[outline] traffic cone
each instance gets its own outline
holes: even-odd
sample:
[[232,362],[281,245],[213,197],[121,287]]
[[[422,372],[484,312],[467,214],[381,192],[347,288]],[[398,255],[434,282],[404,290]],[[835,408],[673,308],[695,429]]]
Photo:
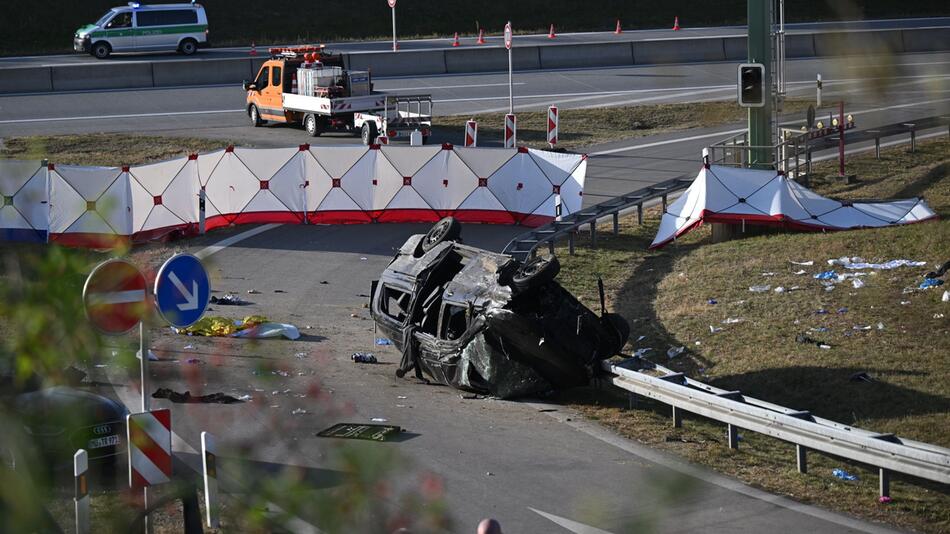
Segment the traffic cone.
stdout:
[[617,19],[616,26],[614,33],[618,35],[623,33],[622,31],[620,19]]
[[680,29],[679,23],[678,20],[678,16],[675,16],[674,18],[674,22],[673,31],[679,31]]
[[486,44],[486,42],[484,38],[484,34],[483,29],[479,29],[479,34],[477,42],[477,44],[481,45],[482,44]]
[[257,54],[255,43],[252,40],[251,47],[249,54],[251,56],[256,56]]
[[455,47],[459,47],[460,45],[459,39],[458,32],[455,32],[454,36],[454,40],[452,46]]
[[549,39],[554,39],[556,38],[555,29],[553,24],[551,24],[548,36]]

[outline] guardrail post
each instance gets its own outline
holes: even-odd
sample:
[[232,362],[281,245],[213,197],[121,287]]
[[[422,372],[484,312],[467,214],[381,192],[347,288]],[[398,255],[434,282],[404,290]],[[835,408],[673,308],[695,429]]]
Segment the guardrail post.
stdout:
[[739,446],[738,439],[738,428],[731,424],[727,424],[727,443],[729,448],[734,450],[738,450]]
[[568,239],[569,253],[571,256],[575,255],[575,234],[572,230],[568,235]]
[[555,252],[555,244],[553,239],[548,241],[548,245],[549,253],[553,255]]
[[642,225],[643,223],[643,207],[642,203],[638,203],[640,204],[637,204],[637,215],[638,225]]
[[612,214],[613,229],[613,234],[615,235],[619,235],[619,212],[616,212]]
[[880,159],[880,137],[875,137],[875,155],[876,159]]
[[631,410],[635,409],[636,405],[636,394],[632,392],[628,392],[628,409]]
[[664,215],[667,211],[667,194],[664,193],[662,196],[662,212]]
[[915,127],[912,123],[910,132],[911,138],[911,151],[912,153],[916,151],[916,132]]
[[592,221],[590,224],[590,231],[591,247],[595,249],[597,248],[597,240],[596,221]]
[[879,497],[890,497],[890,472],[883,468],[879,468]]
[[674,405],[670,408],[672,408],[672,412],[673,428],[682,428],[682,411]]
[[807,472],[807,450],[804,446],[796,444],[796,448],[797,468],[799,473],[806,474]]

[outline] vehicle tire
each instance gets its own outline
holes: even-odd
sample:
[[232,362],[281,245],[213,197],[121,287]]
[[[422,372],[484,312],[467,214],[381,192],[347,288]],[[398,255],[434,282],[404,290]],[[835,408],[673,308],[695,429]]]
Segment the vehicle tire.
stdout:
[[361,138],[364,145],[368,146],[374,143],[378,135],[378,131],[375,122],[364,122],[361,131]]
[[608,329],[616,335],[614,344],[611,348],[610,354],[605,354],[605,358],[620,353],[630,336],[630,328],[629,324],[621,315],[613,313],[607,313],[602,318],[602,322],[604,323],[604,327]]
[[428,145],[430,136],[422,136],[422,145]]
[[511,277],[511,287],[522,291],[545,284],[553,280],[559,272],[560,266],[558,259],[552,255],[549,254],[541,256],[535,256],[524,263]]
[[196,53],[198,48],[198,43],[194,39],[188,38],[182,41],[179,45],[178,50],[181,54],[188,56],[192,55]]
[[266,123],[261,119],[257,106],[252,104],[249,109],[248,112],[253,127],[258,127]]
[[106,59],[112,53],[112,49],[108,42],[102,41],[93,44],[90,49],[92,55],[98,59]]
[[318,120],[314,114],[308,114],[304,116],[303,125],[308,135],[312,137],[319,137],[323,132],[323,125],[321,120]]
[[433,225],[422,240],[420,244],[421,253],[424,254],[439,244],[448,241],[455,241],[459,239],[461,234],[461,224],[452,217],[445,217]]

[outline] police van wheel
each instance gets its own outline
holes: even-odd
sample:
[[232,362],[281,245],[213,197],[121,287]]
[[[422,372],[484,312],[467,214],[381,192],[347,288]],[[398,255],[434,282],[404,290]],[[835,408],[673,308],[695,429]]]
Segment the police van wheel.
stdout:
[[193,55],[197,50],[197,42],[193,39],[185,39],[180,43],[179,48],[179,52],[187,56]]
[[111,46],[107,42],[101,41],[103,42],[98,42],[92,45],[91,51],[94,56],[99,59],[104,59],[108,57],[111,53]]
[[258,127],[266,123],[261,118],[258,109],[255,105],[251,105],[248,112],[253,127]]

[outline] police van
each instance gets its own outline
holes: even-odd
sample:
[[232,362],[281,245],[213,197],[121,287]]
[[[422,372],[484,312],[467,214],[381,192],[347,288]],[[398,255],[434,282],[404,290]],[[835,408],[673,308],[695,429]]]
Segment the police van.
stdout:
[[194,2],[187,4],[164,4],[142,5],[136,2],[131,2],[126,6],[111,8],[96,22],[78,29],[74,37],[74,49],[78,52],[87,52],[100,59],[104,59],[114,52],[177,51],[185,55],[192,55],[200,48],[209,46],[208,23],[204,7]]

